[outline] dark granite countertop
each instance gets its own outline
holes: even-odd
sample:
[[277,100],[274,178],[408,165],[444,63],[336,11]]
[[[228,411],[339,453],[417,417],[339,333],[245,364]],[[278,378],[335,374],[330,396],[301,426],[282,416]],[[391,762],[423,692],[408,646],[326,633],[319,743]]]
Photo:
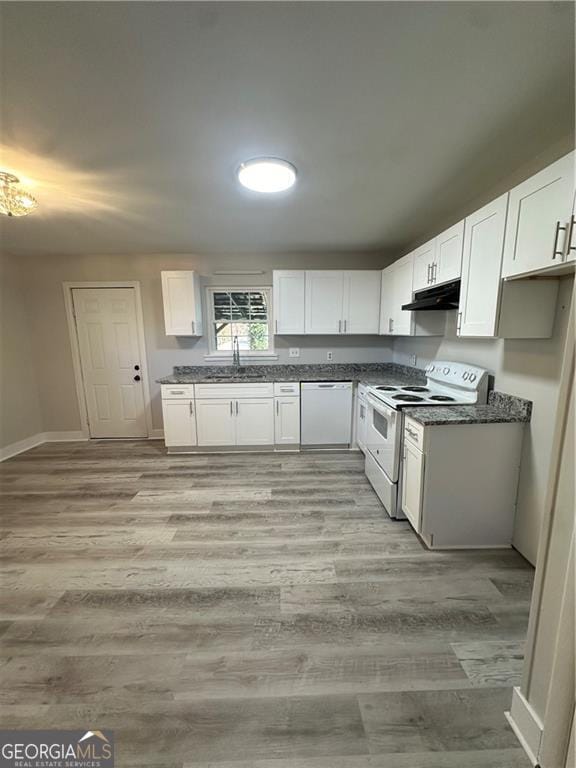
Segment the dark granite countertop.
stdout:
[[487,405],[417,407],[404,409],[403,413],[424,426],[499,423],[529,423],[531,416],[532,402],[524,399],[496,391],[489,393]]
[[[414,384],[424,384],[426,380],[424,372],[417,368],[391,363],[374,363],[370,364],[322,364],[300,365],[250,365],[242,367],[247,376],[238,376],[232,366],[175,366],[172,375],[156,380],[161,384],[228,383],[261,383],[280,382],[349,381],[373,384],[403,385]],[[259,374],[257,378],[253,374]]]

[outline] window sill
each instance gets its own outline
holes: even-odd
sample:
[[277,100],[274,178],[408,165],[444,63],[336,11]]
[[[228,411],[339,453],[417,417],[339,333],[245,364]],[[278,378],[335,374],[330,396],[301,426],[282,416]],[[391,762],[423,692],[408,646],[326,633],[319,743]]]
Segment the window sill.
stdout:
[[[240,358],[242,366],[246,362],[271,361],[278,360],[278,355],[274,353],[256,354],[249,355],[242,352]],[[232,364],[233,360],[232,355],[228,354],[221,354],[216,353],[212,354],[208,354],[204,356],[204,360],[218,362],[218,361],[225,362]]]

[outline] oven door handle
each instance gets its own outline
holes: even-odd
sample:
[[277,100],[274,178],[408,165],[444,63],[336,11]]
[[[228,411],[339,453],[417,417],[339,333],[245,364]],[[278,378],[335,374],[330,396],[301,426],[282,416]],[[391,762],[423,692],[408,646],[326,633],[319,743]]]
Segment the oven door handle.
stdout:
[[379,400],[373,396],[369,394],[367,398],[368,403],[377,411],[382,414],[388,416],[395,414],[395,410],[383,403]]

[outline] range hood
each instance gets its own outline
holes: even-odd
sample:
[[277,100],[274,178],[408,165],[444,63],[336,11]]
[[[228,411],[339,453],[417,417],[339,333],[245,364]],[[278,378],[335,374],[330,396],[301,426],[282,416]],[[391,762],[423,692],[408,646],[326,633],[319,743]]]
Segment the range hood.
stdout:
[[460,286],[460,279],[446,284],[422,290],[416,293],[412,302],[402,306],[402,310],[413,311],[424,310],[428,311],[455,310],[459,308]]

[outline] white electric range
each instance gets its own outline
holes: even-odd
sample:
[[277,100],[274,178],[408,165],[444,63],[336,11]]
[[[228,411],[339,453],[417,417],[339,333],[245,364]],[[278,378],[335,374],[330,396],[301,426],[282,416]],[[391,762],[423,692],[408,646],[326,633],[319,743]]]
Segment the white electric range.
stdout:
[[440,361],[435,361],[425,368],[427,380],[425,385],[392,386],[388,385],[370,385],[367,389],[367,421],[365,443],[365,473],[390,516],[396,518],[405,518],[398,501],[401,497],[399,486],[401,475],[401,441],[403,421],[402,410],[407,407],[466,405],[487,403],[488,373],[483,369],[468,364]]

